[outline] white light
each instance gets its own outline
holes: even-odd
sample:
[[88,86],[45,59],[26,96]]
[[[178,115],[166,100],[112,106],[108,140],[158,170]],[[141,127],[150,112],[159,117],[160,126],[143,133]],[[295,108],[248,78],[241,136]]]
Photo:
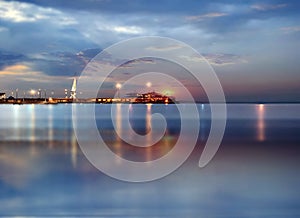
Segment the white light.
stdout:
[[34,89],[30,90],[30,94],[33,95],[37,94],[36,93],[36,90],[32,90]]
[[147,82],[146,85],[149,89],[152,85],[152,83],[151,82]]
[[123,86],[119,83],[117,83],[116,86],[117,89],[119,89]]

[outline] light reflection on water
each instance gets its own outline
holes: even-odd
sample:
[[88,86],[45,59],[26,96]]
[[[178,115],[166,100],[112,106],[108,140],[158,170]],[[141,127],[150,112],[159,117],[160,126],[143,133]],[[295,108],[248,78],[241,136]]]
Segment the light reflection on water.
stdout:
[[75,169],[77,165],[77,161],[78,149],[77,140],[75,134],[72,134],[71,137],[71,148],[70,150],[72,165]]
[[148,133],[146,136],[146,142],[147,146],[145,150],[146,150],[146,162],[148,162],[152,160],[152,150],[150,146],[151,146],[152,136],[152,134],[149,134],[152,128],[152,121],[151,117],[152,111],[151,113],[152,105],[153,104],[147,104],[146,119],[146,124],[145,122],[146,129],[146,133]]
[[[115,116],[116,122],[116,128],[120,135],[122,135],[122,121],[121,104],[117,104],[116,107],[116,112]],[[114,142],[115,148],[115,152],[118,156],[122,157],[122,141],[120,137],[116,137],[115,144]],[[116,159],[117,162],[120,163],[120,159]]]
[[[185,164],[172,174],[162,179],[152,182],[140,184],[132,184],[111,179],[97,170],[86,160],[78,146],[72,129],[71,112],[71,105],[0,105],[0,215],[45,215],[114,216],[119,217],[124,215],[140,217],[146,216],[195,217],[299,217],[300,211],[299,165],[300,161],[300,105],[228,105],[228,120],[224,140],[217,154],[211,163],[203,169],[196,167],[209,130],[209,105],[202,105],[198,107],[201,119],[201,127],[197,147]],[[167,118],[169,125],[159,147],[148,147],[136,153],[143,160],[151,160],[169,151],[173,146],[179,131],[178,115],[173,105],[133,105],[128,108],[137,118],[132,120],[135,131],[146,132],[152,128],[152,112],[162,112]],[[130,149],[115,133],[112,124],[106,120],[110,113],[110,105],[97,105],[99,112],[96,117],[104,128],[104,137],[111,142],[111,149],[120,156],[127,155]],[[117,105],[115,114],[116,126],[122,134],[127,134],[123,126],[122,105]],[[147,135],[147,140],[151,141],[151,135]],[[89,115],[83,114],[82,119]]]
[[30,113],[29,117],[31,118],[29,124],[31,125],[30,128],[30,137],[31,135],[30,141],[34,142],[36,139],[35,133],[36,129],[36,124],[35,109],[35,105],[33,104],[29,106],[31,107],[30,109]]
[[14,122],[14,126],[16,137],[19,138],[19,133],[20,135],[19,128],[19,107],[20,109],[19,105],[16,105],[16,106],[13,111],[14,113],[12,117],[13,117]]
[[53,105],[49,105],[48,108],[48,145],[50,149],[53,147],[54,134],[53,129],[53,118],[54,120],[53,113]]
[[258,116],[257,129],[258,133],[257,134],[257,140],[260,141],[264,141],[265,139],[265,119],[264,121],[265,106],[262,104],[258,104],[260,105],[257,105]]

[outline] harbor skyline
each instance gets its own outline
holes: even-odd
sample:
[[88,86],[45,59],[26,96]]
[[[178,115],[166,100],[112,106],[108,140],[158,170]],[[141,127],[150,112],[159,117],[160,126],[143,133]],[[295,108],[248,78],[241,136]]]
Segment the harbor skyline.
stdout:
[[[131,103],[139,103],[143,104],[147,103],[160,104],[172,104],[176,102],[175,97],[167,94],[166,95],[155,92],[155,91],[144,93],[133,92],[127,93],[121,96],[120,93],[122,87],[122,83],[116,83],[115,87],[117,92],[113,96],[107,97],[99,96],[92,96],[88,98],[81,97],[82,92],[78,92],[81,94],[78,97],[77,92],[77,79],[74,77],[71,89],[64,89],[64,96],[54,97],[54,91],[52,90],[50,96],[47,96],[47,90],[38,89],[38,90],[31,89],[27,92],[24,92],[23,96],[19,96],[19,91],[17,88],[15,93],[12,92],[10,96],[6,98],[6,93],[0,91],[0,104],[47,104],[70,103],[94,103],[103,104],[122,103],[126,104]],[[151,88],[151,82],[147,82],[146,85],[147,88]],[[30,96],[26,96],[27,93]]]

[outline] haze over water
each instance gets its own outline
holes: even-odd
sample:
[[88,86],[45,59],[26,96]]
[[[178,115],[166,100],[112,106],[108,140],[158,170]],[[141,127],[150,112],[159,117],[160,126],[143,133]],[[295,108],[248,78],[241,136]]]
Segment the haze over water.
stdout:
[[[100,216],[117,217],[126,215],[130,217],[153,217],[157,216],[188,217],[300,217],[300,178],[299,174],[300,154],[300,104],[229,104],[227,124],[223,141],[215,157],[205,168],[198,168],[198,162],[210,129],[210,112],[209,105],[198,105],[201,125],[197,144],[192,154],[180,168],[164,178],[151,182],[137,184],[119,181],[109,177],[92,166],[83,154],[77,143],[72,126],[72,105],[0,105],[0,215],[19,216],[56,216],[60,215],[73,216]],[[160,112],[166,117],[168,125],[165,136],[157,146],[146,149],[134,149],[120,139],[116,134],[110,119],[111,105],[96,105],[96,115],[99,131],[111,150],[117,154],[136,161],[144,161],[156,159],[165,154],[172,148],[180,131],[180,119],[175,105],[131,105],[134,116],[132,116],[131,124],[136,133],[145,134],[151,126],[151,113]],[[116,110],[116,128],[122,128],[124,122],[120,110]],[[82,119],[92,115],[83,113]],[[129,107],[129,105],[120,105],[117,107]],[[88,107],[88,105],[78,105],[78,107]]]

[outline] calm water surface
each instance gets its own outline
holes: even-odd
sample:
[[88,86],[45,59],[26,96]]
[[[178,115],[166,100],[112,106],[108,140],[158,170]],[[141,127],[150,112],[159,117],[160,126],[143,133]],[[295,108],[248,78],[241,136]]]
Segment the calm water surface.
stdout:
[[[82,153],[73,132],[72,121],[72,105],[0,105],[0,216],[66,216],[145,217],[300,217],[300,105],[294,104],[267,105],[245,104],[236,104],[228,105],[228,118],[224,139],[218,152],[212,161],[204,168],[198,168],[198,161],[210,129],[210,106],[198,104],[198,108],[201,119],[201,126],[196,147],[187,161],[177,170],[168,176],[152,182],[142,183],[127,183],[110,178],[93,167]],[[166,154],[177,140],[180,129],[180,119],[175,105],[132,105],[131,125],[138,134],[145,134],[151,126],[151,114],[157,112],[162,114],[167,118],[168,127],[165,135],[161,141],[150,149],[134,149],[119,138],[115,132],[110,117],[110,105],[96,105],[96,115],[99,132],[112,151],[121,156],[136,161],[144,161],[156,159]],[[122,129],[122,114],[117,110],[114,116],[117,120],[116,128],[121,128],[126,135],[126,129]],[[82,114],[82,119],[86,119],[91,114]],[[90,105],[78,105],[78,107],[87,107]],[[129,107],[129,105],[120,105],[117,107]]]

